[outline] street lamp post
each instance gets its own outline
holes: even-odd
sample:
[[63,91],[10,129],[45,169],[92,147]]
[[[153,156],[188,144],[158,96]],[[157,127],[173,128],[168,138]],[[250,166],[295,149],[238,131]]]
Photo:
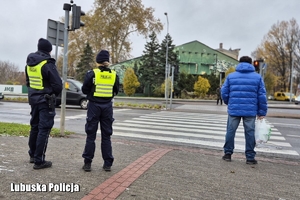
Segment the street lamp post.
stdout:
[[166,15],[167,23],[167,35],[166,40],[167,38],[166,45],[166,57],[165,72],[165,94],[166,108],[167,110],[168,100],[168,40],[169,28],[169,24],[167,12],[163,13]]
[[294,53],[293,51],[292,58],[291,68],[290,77],[290,100],[289,98],[290,102],[292,102],[293,95],[292,91],[293,79],[293,75],[294,61]]

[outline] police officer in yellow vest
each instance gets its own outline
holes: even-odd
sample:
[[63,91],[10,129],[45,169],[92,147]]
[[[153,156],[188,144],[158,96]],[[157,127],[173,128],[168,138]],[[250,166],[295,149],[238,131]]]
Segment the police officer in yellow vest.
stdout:
[[114,120],[113,115],[113,111],[112,100],[114,96],[118,94],[119,88],[119,78],[116,74],[116,72],[108,68],[109,66],[109,52],[105,50],[101,50],[97,55],[96,60],[99,66],[98,68],[88,71],[85,77],[84,82],[82,88],[82,92],[87,95],[89,102],[87,112],[87,116],[85,128],[86,134],[87,134],[85,147],[82,156],[84,159],[84,164],[82,168],[86,171],[91,171],[91,164],[94,157],[95,147],[95,142],[97,131],[99,127],[99,123],[100,121],[101,141],[101,147],[102,157],[104,161],[103,168],[106,171],[110,171],[114,160],[112,153],[111,137],[112,133],[113,135],[112,124]]
[[41,38],[38,42],[38,51],[34,53],[30,53],[27,58],[27,64],[25,68],[26,82],[28,89],[28,98],[31,109],[31,118],[30,123],[31,127],[29,141],[29,149],[30,163],[34,163],[33,169],[40,169],[47,168],[52,166],[52,161],[45,161],[45,152],[46,152],[49,134],[54,124],[55,111],[55,107],[48,104],[55,101],[55,97],[61,93],[62,89],[62,80],[60,77],[55,64],[55,59],[51,58],[50,54],[52,50],[52,44],[48,40]]

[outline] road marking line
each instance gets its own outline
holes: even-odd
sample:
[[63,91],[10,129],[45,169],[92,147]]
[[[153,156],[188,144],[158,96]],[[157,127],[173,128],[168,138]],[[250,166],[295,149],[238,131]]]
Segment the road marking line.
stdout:
[[291,137],[295,137],[300,138],[300,136],[298,135],[287,135],[285,136]]
[[292,124],[278,123],[271,123],[274,125],[289,126],[290,127],[300,126],[300,125],[296,124]]
[[[226,134],[226,123],[220,123],[216,124],[205,122],[192,122],[184,121],[174,122],[167,120],[155,120],[149,119],[147,120],[139,118],[133,118],[133,120],[125,120],[124,122],[128,124],[127,126],[131,126],[134,127],[136,123],[137,124],[144,124],[145,126],[149,125],[153,125],[151,128],[158,126],[172,127],[177,130],[177,127],[185,127],[189,126],[187,130],[193,130],[193,128],[200,129],[204,128],[207,129],[211,129],[223,131],[222,134],[225,132]],[[281,134],[277,129],[272,127],[272,135],[280,135],[281,137]],[[240,122],[239,128],[238,126],[237,132],[241,132],[244,133],[244,128],[242,124]],[[122,123],[119,122],[114,124],[114,126],[117,126]],[[209,127],[204,125],[210,125]]]
[[[81,114],[77,115],[71,116],[67,116],[66,115],[65,120],[78,119],[86,118],[87,114]],[[120,112],[130,110],[132,109],[119,109],[117,110],[112,111],[115,112]],[[59,117],[61,116],[56,116],[58,117],[55,117],[54,121],[57,122],[59,122],[61,118]]]
[[[183,128],[163,126],[152,125],[138,124],[131,124],[118,122],[117,126],[113,126],[113,130],[125,131],[144,132],[154,134],[162,134],[179,136],[188,137],[204,138],[209,139],[216,139],[223,140],[225,139],[226,129],[224,128],[222,129],[218,128],[216,129],[212,127],[210,131],[210,127],[202,127],[198,126],[198,129]],[[236,141],[244,141],[244,131],[240,131],[235,133],[238,137],[235,138]],[[272,136],[272,140],[278,140],[285,141],[285,138],[281,136]],[[283,143],[279,142],[278,145],[284,145],[284,146],[288,143]]]
[[131,110],[133,109],[113,109],[113,112],[119,112]]
[[[186,138],[179,138],[163,136],[157,135],[158,136],[151,135],[135,134],[122,132],[118,132],[114,131],[113,135],[125,137],[129,137],[134,138],[141,139],[156,140],[168,142],[174,142],[178,143],[193,144],[205,146],[214,147],[222,149],[225,142],[217,141],[195,140],[193,140]],[[282,148],[280,149],[276,148],[275,143],[276,142],[270,141],[269,145],[268,146],[264,146],[260,148],[255,148],[255,151],[262,152],[275,153],[280,154],[295,155],[299,156],[299,153],[293,150],[290,150]],[[245,151],[245,145],[243,144],[235,144],[235,149],[238,150]],[[287,143],[283,146],[290,148],[291,144]]]
[[[114,127],[114,130],[118,130],[113,132],[113,135],[133,137],[141,137],[147,139],[156,139],[164,141],[180,142],[192,144],[199,144],[207,146],[213,146],[213,144],[217,145],[219,147],[223,147],[224,143],[223,140],[225,140],[225,133],[224,136],[219,136],[203,134],[182,133],[170,132],[172,131],[146,130],[137,128],[135,129],[122,127],[116,128],[118,127]],[[289,147],[293,147],[287,142],[278,142],[272,141],[272,144],[280,146]],[[142,137],[142,134],[131,133],[127,133],[123,131],[133,132],[131,131],[133,131],[141,133],[147,133],[154,134],[156,135],[152,135],[146,134]],[[246,140],[243,138],[237,137],[236,136],[235,141],[242,142]],[[207,141],[207,139],[220,140],[223,142],[215,142]],[[183,138],[173,137],[175,136],[180,136],[191,137],[189,138]],[[206,139],[204,140],[200,140],[200,138]],[[155,134],[160,134],[164,136],[157,135]]]
[[146,171],[157,161],[161,158],[167,153],[173,149],[155,149],[142,156],[132,163],[111,177],[95,188],[86,196],[81,199],[84,200],[89,200],[93,199],[100,200],[108,198],[111,199],[115,199],[122,193],[141,175]]

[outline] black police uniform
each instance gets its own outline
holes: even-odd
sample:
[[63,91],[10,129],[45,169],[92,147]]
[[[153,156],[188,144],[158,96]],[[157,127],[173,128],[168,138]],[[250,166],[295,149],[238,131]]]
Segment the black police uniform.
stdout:
[[61,93],[62,89],[62,81],[56,68],[55,59],[51,58],[50,54],[41,50],[34,53],[30,53],[27,58],[27,66],[35,66],[41,62],[47,59],[47,63],[43,65],[41,71],[43,79],[43,89],[41,90],[31,88],[26,68],[25,67],[26,78],[26,82],[28,89],[28,97],[29,103],[31,107],[31,118],[30,122],[31,128],[29,140],[29,150],[28,152],[30,157],[33,158],[34,156],[34,161],[35,165],[42,165],[45,161],[45,153],[47,148],[48,138],[51,130],[54,124],[54,118],[56,114],[55,109],[50,108],[44,95],[51,95],[53,94],[57,96]]
[[[98,128],[100,121],[101,139],[101,147],[102,157],[104,161],[104,166],[112,166],[114,159],[112,153],[111,136],[113,132],[112,128],[112,124],[114,120],[113,115],[113,109],[112,102],[113,96],[118,94],[119,88],[119,78],[116,74],[116,80],[113,87],[113,92],[112,97],[96,97],[93,95],[95,91],[95,86],[94,82],[95,74],[93,70],[87,72],[82,88],[82,92],[87,95],[87,99],[89,100],[87,114],[85,129],[87,135],[85,148],[82,156],[84,159],[84,163],[91,163],[94,157],[95,147],[95,141]],[[110,69],[106,67],[101,66],[98,68],[102,71],[110,71]]]

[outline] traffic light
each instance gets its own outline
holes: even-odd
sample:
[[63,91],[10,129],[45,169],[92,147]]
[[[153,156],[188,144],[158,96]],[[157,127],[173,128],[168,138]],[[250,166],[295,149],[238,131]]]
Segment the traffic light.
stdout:
[[259,67],[260,63],[258,60],[255,60],[253,63],[253,65],[255,69],[256,72],[259,72],[260,68],[259,70],[260,65]]
[[80,21],[80,17],[85,15],[85,14],[82,10],[81,12],[81,8],[80,6],[76,6],[76,4],[73,4],[72,7],[72,25],[71,30],[74,31],[75,29],[79,29],[82,26],[84,26],[84,23]]

